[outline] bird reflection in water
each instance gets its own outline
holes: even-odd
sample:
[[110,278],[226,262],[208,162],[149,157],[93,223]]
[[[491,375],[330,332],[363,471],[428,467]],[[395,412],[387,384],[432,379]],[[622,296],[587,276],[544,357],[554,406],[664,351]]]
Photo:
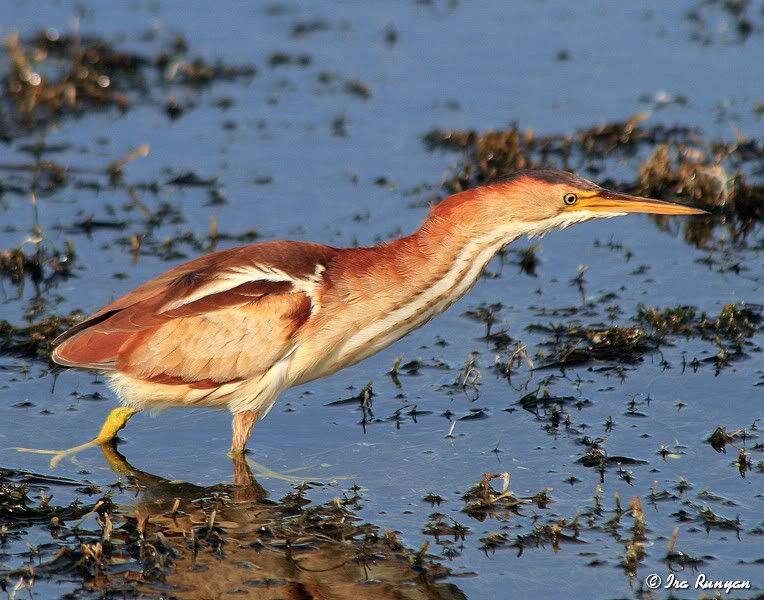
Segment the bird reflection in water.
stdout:
[[425,547],[419,552],[406,549],[392,532],[381,532],[372,524],[361,522],[356,513],[359,496],[345,496],[323,505],[312,505],[305,495],[310,486],[300,485],[279,501],[268,500],[268,492],[256,481],[243,455],[232,458],[234,483],[204,487],[170,480],[136,469],[111,445],[102,445],[101,450],[112,469],[127,480],[126,490],[136,494],[132,502],[114,507],[112,514],[115,533],[121,520],[127,523],[121,530],[135,529],[142,571],[136,591],[146,593],[169,590],[173,597],[216,598],[231,594],[257,598],[448,599],[466,598],[455,585],[440,581],[449,572],[427,557]]

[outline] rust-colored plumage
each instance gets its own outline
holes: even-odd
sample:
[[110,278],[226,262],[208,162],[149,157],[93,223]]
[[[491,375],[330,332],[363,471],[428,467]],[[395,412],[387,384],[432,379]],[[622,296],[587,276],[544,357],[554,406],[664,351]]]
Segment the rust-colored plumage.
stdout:
[[[334,249],[314,244],[278,241],[220,251],[185,263],[151,280],[103,308],[58,338],[53,357],[61,365],[122,372],[164,384],[198,384],[209,388],[208,382],[227,383],[258,370],[258,364],[268,365],[310,315],[312,299],[286,278],[297,279],[313,275],[318,265],[324,265],[338,252]],[[283,273],[284,281],[252,280],[218,292],[212,287],[221,273],[246,269],[254,265],[266,265]],[[233,353],[210,358],[205,351],[222,349],[209,347],[213,332],[233,337],[242,331],[240,321],[246,322],[250,333],[261,331],[262,339],[251,338],[231,349]],[[243,351],[257,355],[248,364],[230,365]],[[172,351],[161,352],[163,343]],[[213,322],[209,319],[211,314],[219,318]]]
[[337,248],[300,242],[272,241],[216,252],[177,266],[108,305],[60,337],[52,358],[61,365],[99,370],[107,374],[122,403],[134,410],[172,406],[206,406],[230,409],[234,414],[234,449],[241,450],[257,416],[265,415],[281,390],[337,371],[377,352],[447,308],[475,283],[484,267],[500,248],[522,235],[540,235],[549,230],[600,217],[611,217],[633,212],[696,214],[701,210],[610,192],[566,172],[531,171],[520,173],[505,181],[457,194],[434,207],[422,226],[409,236],[371,248]]

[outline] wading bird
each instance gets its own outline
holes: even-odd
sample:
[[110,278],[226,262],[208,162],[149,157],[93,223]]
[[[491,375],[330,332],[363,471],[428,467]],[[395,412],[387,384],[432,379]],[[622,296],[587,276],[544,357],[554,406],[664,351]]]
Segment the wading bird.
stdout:
[[111,412],[95,440],[68,450],[39,452],[53,454],[52,465],[68,454],[111,441],[137,411],[177,406],[228,409],[233,415],[232,454],[242,453],[256,421],[266,415],[282,390],[332,374],[379,352],[449,307],[475,284],[485,266],[500,249],[523,235],[532,236],[590,220],[639,213],[694,215],[705,211],[677,204],[610,191],[565,171],[529,170],[516,173],[504,180],[452,195],[433,207],[421,226],[409,236],[368,248],[340,248],[294,241],[269,241],[211,253],[175,267],[99,310],[59,337],[52,359],[60,365],[103,372],[123,405]]

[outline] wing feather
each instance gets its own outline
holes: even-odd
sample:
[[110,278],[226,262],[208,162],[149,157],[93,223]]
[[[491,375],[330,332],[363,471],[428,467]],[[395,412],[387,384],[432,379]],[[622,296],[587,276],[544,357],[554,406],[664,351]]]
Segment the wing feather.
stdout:
[[316,311],[319,303],[317,291],[321,275],[336,250],[325,246],[292,242],[268,242],[215,253],[179,266],[148,282],[110,304],[60,336],[52,359],[65,366],[118,371],[140,379],[167,384],[183,384],[202,389],[258,376],[294,350],[294,335]]

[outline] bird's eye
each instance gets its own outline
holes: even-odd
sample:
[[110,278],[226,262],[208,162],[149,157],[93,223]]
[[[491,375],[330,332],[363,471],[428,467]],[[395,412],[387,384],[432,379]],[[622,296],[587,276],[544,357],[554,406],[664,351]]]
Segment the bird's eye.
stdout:
[[572,205],[576,203],[578,199],[577,195],[573,193],[568,193],[564,195],[563,200],[566,205]]

